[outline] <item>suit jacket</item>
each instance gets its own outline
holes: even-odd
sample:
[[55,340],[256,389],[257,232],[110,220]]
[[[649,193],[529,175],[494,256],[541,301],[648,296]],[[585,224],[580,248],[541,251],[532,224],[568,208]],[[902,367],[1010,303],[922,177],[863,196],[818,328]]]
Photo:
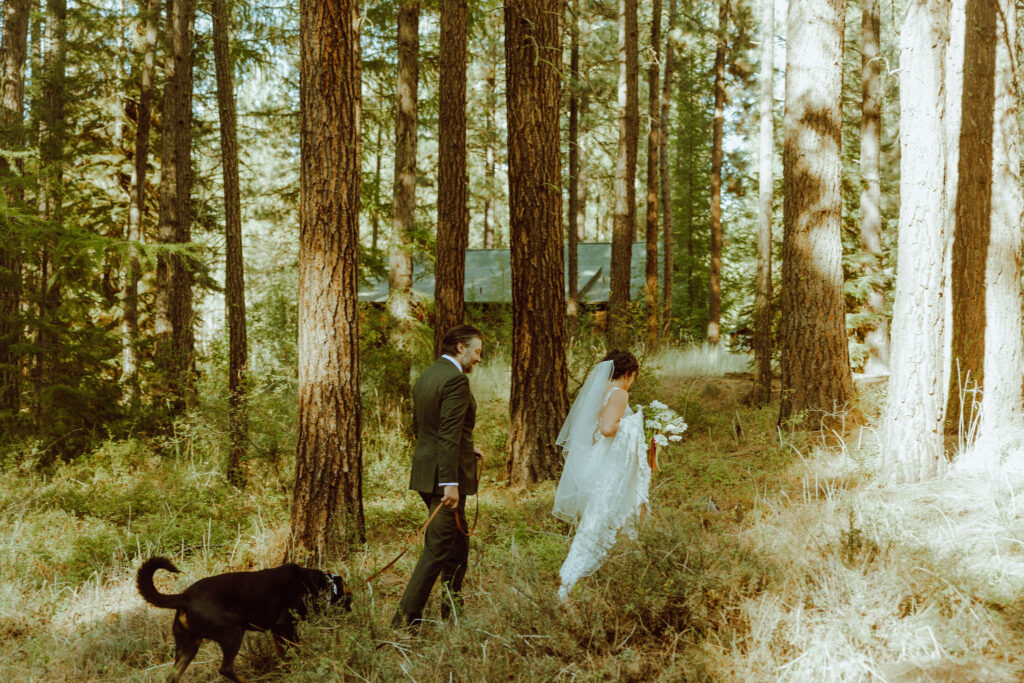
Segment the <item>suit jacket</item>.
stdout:
[[413,414],[416,443],[411,470],[410,489],[426,493],[443,493],[438,484],[442,482],[458,482],[460,496],[473,495],[477,492],[477,465],[472,436],[475,423],[476,403],[471,391],[468,377],[447,359],[442,357],[424,371],[415,382],[412,393],[414,408]]

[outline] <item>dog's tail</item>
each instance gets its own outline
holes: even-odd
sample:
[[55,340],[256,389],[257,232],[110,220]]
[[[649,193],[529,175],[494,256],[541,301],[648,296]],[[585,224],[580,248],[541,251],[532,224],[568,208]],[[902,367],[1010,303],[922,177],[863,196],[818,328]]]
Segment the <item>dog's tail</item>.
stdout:
[[137,587],[140,594],[145,601],[152,605],[162,608],[177,609],[185,605],[183,594],[162,594],[156,588],[152,579],[156,570],[163,569],[175,573],[180,573],[175,565],[168,559],[164,557],[151,557],[142,564],[137,573]]

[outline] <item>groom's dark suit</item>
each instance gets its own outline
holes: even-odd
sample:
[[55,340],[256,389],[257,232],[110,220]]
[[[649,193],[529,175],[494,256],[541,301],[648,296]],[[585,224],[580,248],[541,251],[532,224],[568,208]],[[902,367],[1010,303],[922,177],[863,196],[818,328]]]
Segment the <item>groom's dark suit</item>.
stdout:
[[477,492],[477,467],[472,435],[475,423],[476,405],[470,389],[468,377],[446,357],[442,357],[422,373],[413,387],[415,446],[409,488],[419,492],[430,514],[439,505],[444,492],[443,484],[458,483],[459,503],[457,511],[441,510],[425,531],[424,549],[400,602],[400,610],[410,622],[419,619],[437,577],[441,575],[446,591],[441,613],[447,616],[453,604],[458,607],[461,600],[461,586],[468,560],[468,539],[456,526],[455,514],[459,515],[463,529],[467,529],[465,514],[466,496]]

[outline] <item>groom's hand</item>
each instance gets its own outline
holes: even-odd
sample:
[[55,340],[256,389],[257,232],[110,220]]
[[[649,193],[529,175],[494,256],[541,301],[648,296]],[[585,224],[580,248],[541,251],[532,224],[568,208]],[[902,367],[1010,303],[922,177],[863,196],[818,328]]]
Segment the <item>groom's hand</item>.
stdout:
[[459,492],[457,486],[444,486],[444,493],[441,499],[440,504],[450,509],[455,509],[458,507],[459,499]]

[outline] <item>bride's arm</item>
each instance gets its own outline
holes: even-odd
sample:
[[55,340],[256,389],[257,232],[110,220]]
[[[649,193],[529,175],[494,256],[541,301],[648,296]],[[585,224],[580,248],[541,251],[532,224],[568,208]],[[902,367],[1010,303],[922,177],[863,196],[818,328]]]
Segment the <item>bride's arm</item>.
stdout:
[[628,393],[624,390],[613,390],[599,416],[599,429],[601,434],[606,437],[612,437],[617,433],[620,421],[628,404]]

